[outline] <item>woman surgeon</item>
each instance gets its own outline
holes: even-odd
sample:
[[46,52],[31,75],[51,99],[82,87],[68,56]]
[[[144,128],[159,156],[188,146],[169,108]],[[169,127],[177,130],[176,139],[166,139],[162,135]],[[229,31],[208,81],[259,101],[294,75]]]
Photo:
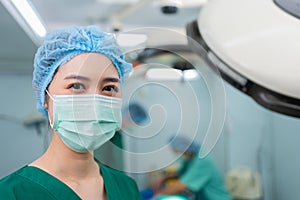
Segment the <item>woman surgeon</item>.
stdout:
[[36,160],[4,178],[0,182],[0,199],[15,199],[30,200],[34,199],[53,200],[98,200],[102,199],[115,200],[127,200],[141,199],[136,184],[132,179],[120,172],[98,163],[94,159],[93,151],[112,138],[121,125],[121,86],[126,76],[131,70],[131,65],[124,60],[123,54],[116,42],[113,34],[103,32],[94,26],[82,27],[74,26],[49,33],[35,55],[33,78],[33,87],[36,95],[38,111],[48,119],[53,133],[51,142],[46,152]]

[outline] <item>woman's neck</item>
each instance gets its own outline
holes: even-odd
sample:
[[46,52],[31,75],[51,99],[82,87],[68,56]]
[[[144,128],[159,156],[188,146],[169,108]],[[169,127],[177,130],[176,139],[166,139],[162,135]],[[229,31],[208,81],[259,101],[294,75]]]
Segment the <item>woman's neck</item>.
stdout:
[[49,147],[45,153],[37,160],[30,164],[31,166],[35,166],[40,168],[45,171],[53,175],[62,179],[78,179],[76,180],[85,179],[90,177],[94,177],[99,174],[99,168],[97,164],[94,159],[93,152],[79,153],[72,150],[65,145],[56,133],[53,133],[52,140]]

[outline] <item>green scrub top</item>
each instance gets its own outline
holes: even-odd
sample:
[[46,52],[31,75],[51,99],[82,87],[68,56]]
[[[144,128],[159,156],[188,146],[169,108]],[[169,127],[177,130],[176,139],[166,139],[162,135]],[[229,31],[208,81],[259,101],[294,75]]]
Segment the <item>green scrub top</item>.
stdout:
[[[36,167],[30,166],[26,166],[0,180],[0,199],[11,200],[30,200],[34,199],[53,200],[80,200],[80,198],[72,189],[62,182],[53,176],[42,170]],[[108,200],[141,200],[140,194],[137,187],[135,181],[123,173],[100,164],[100,170],[104,180],[104,185],[106,192]]]
[[207,157],[202,159],[197,156],[195,156],[192,160],[184,162],[181,168],[178,172],[180,181],[185,184],[188,189],[194,193],[196,200],[230,200],[232,199],[226,190],[223,181],[219,172],[212,160]]
[[113,137],[111,138],[109,142],[107,142],[104,144],[99,148],[94,151],[94,156],[97,160],[114,169],[121,171],[125,170],[124,169],[123,149],[122,132],[118,131],[117,131]]

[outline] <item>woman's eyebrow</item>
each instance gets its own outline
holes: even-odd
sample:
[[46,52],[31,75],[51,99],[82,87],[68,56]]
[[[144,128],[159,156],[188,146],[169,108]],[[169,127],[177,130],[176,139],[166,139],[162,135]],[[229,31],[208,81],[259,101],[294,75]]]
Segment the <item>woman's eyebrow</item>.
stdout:
[[114,82],[119,83],[120,82],[119,78],[111,77],[107,77],[103,79],[100,81],[104,83],[109,82]]
[[91,81],[88,77],[77,75],[70,75],[64,78],[65,80],[70,79],[76,79],[86,81]]

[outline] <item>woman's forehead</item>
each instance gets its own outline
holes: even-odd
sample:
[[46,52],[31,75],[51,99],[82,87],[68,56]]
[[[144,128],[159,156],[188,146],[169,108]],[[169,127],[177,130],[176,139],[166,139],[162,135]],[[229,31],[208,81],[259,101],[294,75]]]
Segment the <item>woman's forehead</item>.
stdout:
[[116,68],[110,59],[104,55],[97,53],[83,53],[76,56],[66,63],[62,65],[59,69],[58,73],[62,76],[64,76],[72,74],[76,74],[85,76],[89,77],[93,80],[93,77],[98,79],[102,77],[110,76],[114,77],[119,78],[117,69]]

